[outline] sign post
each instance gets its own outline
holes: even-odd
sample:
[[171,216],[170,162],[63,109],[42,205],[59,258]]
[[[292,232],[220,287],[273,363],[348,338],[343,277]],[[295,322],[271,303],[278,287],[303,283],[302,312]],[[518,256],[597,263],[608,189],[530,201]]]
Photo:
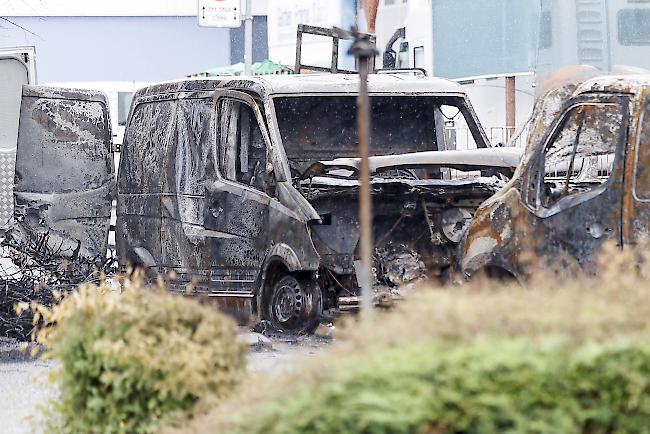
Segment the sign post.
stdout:
[[246,5],[244,21],[245,31],[245,44],[244,63],[245,65],[244,70],[244,74],[248,76],[252,75],[252,48],[253,40],[252,29],[253,23],[252,4],[252,0],[246,0]]

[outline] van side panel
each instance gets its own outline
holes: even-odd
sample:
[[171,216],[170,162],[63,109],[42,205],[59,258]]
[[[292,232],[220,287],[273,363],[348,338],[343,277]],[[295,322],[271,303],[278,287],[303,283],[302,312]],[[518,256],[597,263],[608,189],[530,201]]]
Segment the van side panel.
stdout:
[[175,128],[176,101],[164,100],[138,104],[133,110],[124,138],[118,180],[118,193],[116,239],[117,254],[120,265],[143,265],[149,267],[162,265],[163,261],[161,242],[161,225],[164,160],[167,147]]
[[177,125],[169,144],[164,164],[163,196],[161,236],[163,263],[164,268],[176,270],[179,282],[189,282],[192,278],[197,279],[197,290],[209,287],[207,272],[210,268],[212,254],[206,245],[204,226],[205,202],[205,182],[215,173],[213,152],[214,136],[211,126],[213,109],[212,98],[179,99],[177,109]]

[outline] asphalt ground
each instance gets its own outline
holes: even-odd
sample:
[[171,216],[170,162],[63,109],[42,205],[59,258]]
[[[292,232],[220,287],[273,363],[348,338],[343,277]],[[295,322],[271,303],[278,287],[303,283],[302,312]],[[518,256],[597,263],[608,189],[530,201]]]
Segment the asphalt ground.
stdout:
[[[0,338],[0,434],[18,434],[45,433],[42,426],[41,407],[46,406],[48,400],[56,399],[56,390],[47,384],[47,376],[56,366],[55,362],[29,357],[30,347],[26,351],[22,351],[17,341]],[[242,331],[240,338],[249,344],[248,369],[252,372],[265,372],[272,375],[289,372],[299,366],[301,360],[318,355],[329,343],[329,339],[314,337],[273,337],[269,339],[257,334]]]

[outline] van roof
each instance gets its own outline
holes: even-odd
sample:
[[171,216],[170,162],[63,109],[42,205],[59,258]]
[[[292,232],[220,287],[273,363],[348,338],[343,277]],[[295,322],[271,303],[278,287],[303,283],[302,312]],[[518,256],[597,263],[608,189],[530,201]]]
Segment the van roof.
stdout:
[[587,80],[579,86],[575,93],[576,95],[584,93],[595,92],[618,93],[639,94],[645,88],[650,87],[650,75],[645,74],[633,75],[614,75],[602,76]]
[[[303,74],[299,75],[271,75],[259,77],[225,77],[185,79],[161,83],[146,87],[138,91],[137,97],[152,96],[180,92],[214,91],[219,88],[249,90],[257,93],[262,96],[320,93],[342,93],[357,94],[359,87],[359,76],[355,74]],[[417,77],[395,74],[371,74],[368,81],[368,89],[371,94],[446,94],[465,97],[466,93],[461,85],[449,80],[430,77]]]

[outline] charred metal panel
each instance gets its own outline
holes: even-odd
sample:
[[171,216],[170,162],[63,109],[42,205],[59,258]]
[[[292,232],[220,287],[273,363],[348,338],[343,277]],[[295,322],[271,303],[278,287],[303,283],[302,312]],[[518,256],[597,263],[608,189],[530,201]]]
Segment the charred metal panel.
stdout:
[[215,106],[210,92],[205,92],[205,86],[196,86],[188,82],[182,85],[172,83],[155,86],[159,95],[143,96],[140,92],[127,129],[120,168],[117,235],[119,259],[123,266],[130,262],[150,266],[163,275],[173,271],[176,277],[169,283],[180,291],[191,283],[193,293],[226,298],[252,297],[267,249],[269,197],[255,189],[219,178],[216,166],[218,143],[215,134]]
[[[254,192],[244,190],[228,188],[226,184],[216,182],[208,187],[204,228],[214,234],[212,241],[213,245],[211,249],[214,254],[211,266],[219,267],[244,269],[249,270],[254,282],[262,264],[267,250],[268,234],[269,202],[267,198]],[[252,281],[249,288],[253,289]]]
[[[621,245],[624,170],[628,128],[628,112],[629,100],[625,97],[618,98],[600,97],[595,102],[593,98],[582,99],[574,98],[572,110],[565,115],[566,123],[561,125],[561,131],[545,149],[546,169],[547,173],[549,161],[553,161],[566,151],[556,150],[555,144],[568,149],[566,156],[571,158],[563,180],[550,182],[547,177],[539,180],[543,183],[543,193],[551,203],[543,203],[535,213],[534,223],[544,235],[538,240],[537,252],[542,256],[556,256],[565,255],[573,259],[583,268],[591,271],[595,270],[594,256],[605,240],[611,240]],[[585,179],[580,172],[574,177],[580,163],[583,169],[589,165],[577,161],[588,156],[608,156],[611,152],[612,168],[605,167],[606,176]],[[572,124],[575,112],[584,115],[581,123],[575,128]],[[570,132],[570,141],[565,144],[561,142],[566,132]]]
[[625,177],[626,177],[625,189],[627,193],[623,212],[623,243],[628,244],[634,244],[646,242],[650,239],[650,117],[650,89],[645,89],[638,103],[639,107],[639,115],[635,119],[636,123],[631,129],[630,141],[634,147],[634,152],[628,152]]
[[50,232],[50,239],[61,244],[61,254],[65,256],[104,259],[106,254],[111,202],[113,198],[115,185],[109,114],[106,98],[103,94],[97,92],[25,86],[23,90],[19,131],[14,192],[16,220],[34,235]]
[[168,99],[139,104],[133,109],[123,142],[118,181],[118,196],[116,233],[117,253],[121,265],[138,265],[155,266],[162,265],[163,260],[161,234],[162,204],[164,161],[168,145],[175,128],[176,102]]
[[[211,98],[205,96],[201,98],[189,97],[178,100],[176,128],[165,154],[163,189],[165,193],[161,198],[162,206],[161,236],[163,263],[167,268],[177,271],[184,269],[195,270],[209,270],[211,261],[210,251],[206,243],[204,223],[205,205],[205,183],[215,173],[213,149],[214,137],[212,128],[213,106]],[[210,286],[206,278],[202,284]]]

